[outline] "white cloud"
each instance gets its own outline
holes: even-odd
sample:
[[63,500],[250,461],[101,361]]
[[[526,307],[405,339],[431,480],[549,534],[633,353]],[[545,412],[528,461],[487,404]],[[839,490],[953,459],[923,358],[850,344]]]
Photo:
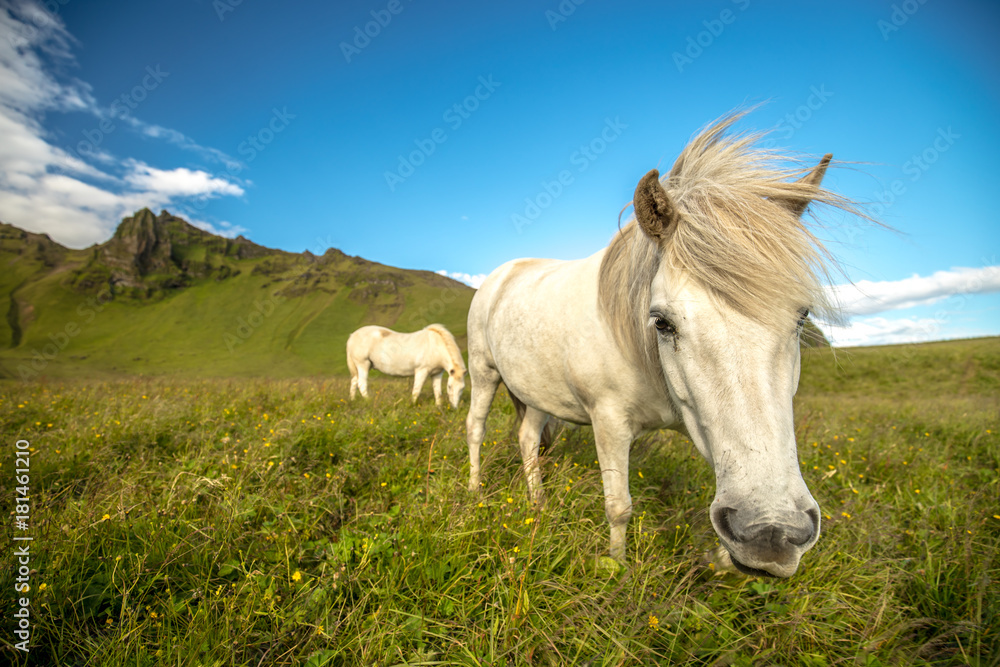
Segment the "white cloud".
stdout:
[[245,163],[230,156],[222,151],[214,148],[202,146],[189,137],[176,130],[153,124],[148,124],[133,117],[128,117],[128,121],[144,135],[153,138],[165,140],[185,150],[196,152],[204,158],[227,166],[234,165],[242,169],[246,167]]
[[0,98],[5,106],[24,112],[40,109],[77,110],[85,108],[93,102],[90,87],[81,82],[59,83],[45,71],[42,54],[58,63],[72,61],[70,47],[74,40],[58,16],[48,13],[33,2],[7,3],[0,12],[0,33],[5,37],[0,42]]
[[822,326],[822,330],[833,346],[840,347],[908,343],[938,340],[942,338],[942,328],[948,320],[935,318],[912,318],[890,319],[878,317],[856,319],[843,326],[827,324]]
[[[87,83],[57,75],[74,64],[72,49],[75,41],[59,17],[30,2],[12,2],[0,7],[0,116],[0,219],[31,231],[42,232],[71,247],[83,247],[108,238],[121,218],[143,207],[177,209],[186,199],[244,195],[244,187],[199,169],[161,169],[136,160],[117,158],[100,149],[100,139],[92,150],[79,153],[57,147],[41,123],[46,112],[86,113],[95,119],[91,136],[104,136],[97,130],[102,122],[125,120],[127,125],[144,136],[166,141],[214,162],[239,163],[216,149],[204,147],[177,131],[143,122],[131,115],[121,118],[99,105]],[[220,222],[223,231],[244,229]]]
[[[978,295],[1000,292],[1000,266],[987,266],[979,268],[955,268],[935,272],[929,276],[916,275],[896,281],[859,281],[854,284],[833,286],[829,288],[834,301],[839,303],[848,319],[846,323],[818,322],[828,338],[834,346],[852,346],[909,343],[989,335],[990,332],[968,327],[963,318],[956,319],[957,314],[966,307],[966,299]],[[952,309],[938,309],[931,317],[912,317],[872,316],[879,314],[934,304],[951,298]]]
[[1000,265],[977,268],[955,268],[945,271],[938,271],[930,276],[924,277],[915,274],[909,278],[896,281],[872,281],[862,280],[853,284],[837,285],[830,288],[835,302],[840,304],[846,315],[871,315],[887,311],[929,304],[956,294],[982,294],[1000,291]]
[[436,273],[462,282],[476,289],[478,289],[487,276],[484,274],[471,275],[467,273],[457,272],[449,272],[445,270],[439,270]]
[[128,160],[126,164],[130,170],[124,180],[137,189],[170,197],[176,196],[191,197],[210,197],[222,195],[242,196],[245,191],[239,186],[226,180],[211,175],[204,171],[181,168],[170,170],[162,170],[134,160]]

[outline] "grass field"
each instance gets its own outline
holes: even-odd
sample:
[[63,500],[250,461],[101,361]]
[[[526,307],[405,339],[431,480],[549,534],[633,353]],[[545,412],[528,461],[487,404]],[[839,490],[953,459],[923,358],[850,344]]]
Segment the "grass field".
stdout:
[[[1000,665],[1000,345],[996,338],[925,345],[805,353],[796,420],[803,474],[824,515],[822,537],[790,580],[760,579],[717,570],[702,560],[717,542],[706,512],[714,493],[713,473],[684,438],[667,430],[641,439],[632,452],[631,485],[635,506],[625,567],[604,560],[608,537],[591,429],[564,430],[543,464],[548,501],[541,510],[528,506],[516,448],[509,434],[512,407],[498,396],[489,424],[482,495],[468,495],[463,411],[437,409],[427,395],[411,407],[406,382],[374,377],[372,401],[348,403],[346,380],[142,380],[0,385],[0,413],[8,452],[0,478],[0,494],[15,498],[14,440],[30,440],[29,532],[6,523],[5,539],[31,534],[30,592],[16,594],[14,545],[3,548],[0,576],[5,623],[0,661],[20,665],[649,665]],[[18,596],[30,596],[31,653],[16,652],[12,616]]]

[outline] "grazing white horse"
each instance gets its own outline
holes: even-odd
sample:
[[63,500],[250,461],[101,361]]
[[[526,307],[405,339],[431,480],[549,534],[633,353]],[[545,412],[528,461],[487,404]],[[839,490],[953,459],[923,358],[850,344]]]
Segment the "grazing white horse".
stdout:
[[368,395],[367,385],[368,373],[372,367],[388,375],[401,376],[414,376],[412,399],[415,403],[424,383],[429,375],[433,375],[432,385],[436,404],[441,405],[442,391],[441,383],[444,372],[448,374],[447,394],[452,406],[457,408],[465,383],[464,377],[466,370],[461,352],[452,334],[442,324],[432,324],[419,331],[411,333],[400,333],[381,326],[364,326],[352,333],[347,342],[347,362],[351,375],[350,398],[354,399],[358,390],[366,399]]
[[604,249],[582,260],[518,259],[502,265],[489,276],[473,298],[467,322],[471,402],[466,424],[470,461],[470,491],[480,488],[480,452],[486,418],[499,383],[503,381],[524,415],[518,436],[531,500],[543,500],[538,459],[540,436],[550,415],[569,422],[593,425],[610,529],[610,554],[624,559],[627,523],[632,511],[628,480],[630,443],[643,431],[671,427],[688,436],[714,470],[718,490],[709,510],[712,523],[737,568],[748,573],[789,577],[820,534],[820,512],[799,471],[793,419],[793,400],[800,372],[799,337],[809,310],[832,312],[821,285],[827,253],[800,218],[814,200],[855,212],[851,203],[819,186],[831,157],[827,155],[813,168],[790,168],[779,153],[761,146],[762,133],[732,136],[725,132],[743,113],[727,116],[691,140],[665,178],[653,169],[639,181],[633,200],[635,216]]

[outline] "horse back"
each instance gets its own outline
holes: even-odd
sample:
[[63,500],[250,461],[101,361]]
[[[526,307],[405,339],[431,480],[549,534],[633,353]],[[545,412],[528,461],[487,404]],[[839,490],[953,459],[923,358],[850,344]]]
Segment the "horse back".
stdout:
[[471,367],[474,355],[496,369],[510,391],[526,404],[560,418],[588,424],[595,399],[592,390],[596,384],[607,385],[601,360],[611,342],[597,312],[597,271],[601,263],[599,254],[580,260],[521,259],[504,264],[488,277],[474,298],[469,317],[469,350]]

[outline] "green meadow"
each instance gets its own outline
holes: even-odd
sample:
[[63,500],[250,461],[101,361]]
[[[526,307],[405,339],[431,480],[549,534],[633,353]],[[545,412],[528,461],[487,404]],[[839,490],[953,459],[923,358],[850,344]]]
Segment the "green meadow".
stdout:
[[[411,406],[407,381],[374,376],[370,401],[349,402],[347,378],[198,380],[183,376],[0,382],[0,413],[8,452],[0,475],[0,491],[10,503],[16,494],[14,444],[20,438],[31,443],[28,531],[8,520],[0,565],[1,662],[16,665],[154,666],[293,665],[589,665],[1000,665],[1000,341],[994,338],[909,346],[805,351],[795,418],[803,476],[823,511],[823,535],[789,580],[751,578],[716,566],[704,557],[718,545],[706,512],[714,494],[713,472],[681,435],[663,430],[635,443],[630,470],[634,509],[625,564],[605,559],[608,535],[591,428],[563,430],[543,461],[547,503],[529,506],[511,428],[513,409],[501,391],[490,415],[481,495],[468,494],[464,421],[468,392],[458,411],[435,407],[428,393]],[[29,591],[15,594],[14,536],[32,536]],[[21,597],[30,597],[30,653],[17,651],[12,616]]]

